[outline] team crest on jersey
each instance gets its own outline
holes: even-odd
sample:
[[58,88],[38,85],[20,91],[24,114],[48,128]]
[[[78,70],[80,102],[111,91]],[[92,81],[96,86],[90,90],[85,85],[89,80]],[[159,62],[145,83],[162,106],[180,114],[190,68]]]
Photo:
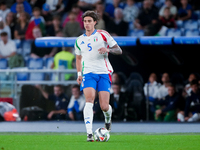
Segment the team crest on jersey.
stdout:
[[98,37],[96,35],[94,38],[94,42],[97,42],[98,41]]

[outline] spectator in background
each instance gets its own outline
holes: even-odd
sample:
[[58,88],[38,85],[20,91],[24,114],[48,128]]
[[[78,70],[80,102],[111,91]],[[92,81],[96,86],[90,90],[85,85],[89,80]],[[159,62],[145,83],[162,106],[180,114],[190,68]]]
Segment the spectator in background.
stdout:
[[168,96],[168,86],[170,83],[170,78],[168,73],[163,73],[161,80],[163,84],[161,85],[156,94],[155,98],[160,99],[164,98],[167,94]]
[[3,21],[4,20],[0,21],[0,33],[4,32],[8,33],[7,34],[8,39],[11,39],[11,31],[9,27],[9,26],[6,25]]
[[69,117],[71,120],[83,120],[83,109],[85,105],[85,98],[83,94],[82,95],[80,91],[80,87],[79,85],[76,85],[72,86],[72,95],[70,99],[69,105],[68,106],[68,110],[67,108]]
[[42,9],[42,15],[45,21],[45,24],[47,30],[49,26],[52,25],[52,16],[50,12],[50,8],[48,4],[44,3],[46,4],[43,4]]
[[125,104],[129,101],[128,100],[125,93],[123,92],[121,92],[121,85],[118,83],[112,83],[112,86],[113,92],[110,96],[110,105],[111,105],[113,110],[112,113],[112,120],[117,121],[123,121],[125,118],[125,106],[126,108]]
[[158,13],[158,9],[155,5],[155,0],[148,0],[150,5],[150,9],[151,8]]
[[1,16],[4,22],[5,22],[7,14],[11,11],[10,10],[9,7],[8,9],[6,4],[3,0],[3,2],[0,2],[0,18]]
[[[82,18],[82,16],[83,12],[77,4],[74,4],[72,7],[71,12],[75,13],[76,15],[76,21],[79,22],[79,23],[81,27],[81,29],[84,29]],[[69,18],[69,14],[65,19],[62,25],[63,27],[64,28],[66,24],[70,19]]]
[[161,17],[160,18],[161,24],[162,26],[166,26],[168,28],[176,28],[177,27],[176,24],[175,20],[171,14],[170,13],[170,8],[169,7],[165,7],[164,11],[164,15]]
[[[31,45],[31,53],[30,57],[35,58],[39,58],[46,57],[44,58],[52,57],[54,56],[56,52],[55,50],[50,48],[36,47],[35,42],[35,40],[34,40]],[[35,28],[34,26],[32,33],[33,31],[33,35],[35,39],[41,37],[42,37],[42,33],[40,28],[36,26]]]
[[67,108],[69,103],[69,99],[64,93],[63,87],[60,85],[58,85],[54,86],[54,94],[49,94],[45,91],[44,91],[40,85],[36,85],[35,87],[40,90],[40,91],[44,97],[46,99],[54,101],[55,105],[55,110],[50,111],[47,116],[47,119],[52,120],[59,120],[57,119],[65,120],[66,118],[67,112]]
[[52,23],[53,24],[49,26],[46,33],[47,36],[55,36],[57,31],[62,30],[61,21],[61,20],[60,16],[56,15],[53,17]]
[[186,102],[185,111],[180,111],[177,116],[178,121],[184,122],[185,121],[192,122],[200,120],[200,92],[198,80],[192,80],[190,83],[192,91],[191,91],[190,95],[186,98]]
[[47,3],[50,7],[50,10],[52,14],[57,15],[61,15],[63,13],[65,6],[63,3],[63,0],[46,0],[46,5]]
[[170,12],[173,18],[175,19],[177,15],[177,7],[173,5],[172,0],[165,0],[165,4],[163,5],[159,11],[159,16],[160,18],[164,16],[164,11],[167,6],[170,10]]
[[91,0],[93,1],[89,0],[78,0],[78,3],[77,3],[79,7],[80,7],[82,11],[91,10],[93,10],[95,6],[98,2],[101,2],[101,0]]
[[24,9],[24,5],[22,4],[17,4],[16,6],[16,10],[15,17],[18,18],[20,14],[20,13],[25,12]]
[[167,122],[171,121],[175,121],[176,119],[176,110],[178,109],[178,105],[180,98],[179,94],[176,92],[175,87],[174,85],[169,85],[168,88],[168,95],[166,96],[162,99],[155,102],[155,103],[157,110],[155,112],[155,120],[158,121],[167,121]]
[[188,0],[180,0],[181,2],[181,6],[178,10],[178,20],[182,20],[182,21],[190,19],[192,16],[192,7],[188,2]]
[[14,3],[16,0],[2,0],[0,1],[5,1],[6,4],[8,8],[12,8],[11,7]]
[[[120,87],[121,91],[121,92],[125,92],[126,90],[124,84],[124,83],[121,76],[120,77],[119,73],[115,72],[112,74],[112,81],[113,83],[117,83],[121,85],[121,89]],[[113,93],[113,89],[111,87],[110,91],[111,95]]]
[[27,0],[31,6],[32,10],[34,7],[40,7],[38,8],[42,9],[42,7],[46,0]]
[[14,56],[16,53],[16,47],[15,42],[9,39],[8,36],[7,32],[1,32],[0,36],[1,34],[0,49],[0,58],[8,58]]
[[28,25],[28,20],[29,22],[28,15],[26,12],[22,12],[24,13],[21,13],[18,19],[17,23],[15,27],[14,35],[15,39],[19,39],[22,43],[23,40],[25,40],[25,35]]
[[41,12],[39,8],[38,9],[37,7],[33,9],[33,16],[30,21],[28,25],[25,38],[27,39],[25,40],[32,40],[34,39],[33,32],[33,28],[36,26],[38,26],[41,30],[43,36],[46,34],[45,31],[46,33],[45,28],[45,21],[43,17],[41,16]]
[[154,118],[155,108],[154,103],[156,99],[156,95],[159,88],[160,88],[161,84],[157,82],[157,75],[155,73],[151,73],[149,77],[148,83],[145,83],[144,87],[143,88],[145,97],[148,99],[149,103],[149,116],[150,120],[154,120]]
[[45,20],[44,19],[41,15],[41,9],[37,7],[36,7],[34,8],[33,9],[33,15],[30,20],[30,22],[33,21],[39,21],[45,24]]
[[14,14],[11,12],[9,12],[6,17],[5,24],[5,25],[9,27],[11,36],[11,39],[14,39],[14,34],[15,26],[16,22]]
[[120,1],[122,0],[113,0],[113,3],[106,3],[105,10],[106,14],[107,12],[108,14],[111,18],[114,18],[114,12],[115,8],[120,7],[118,8],[124,9],[124,8],[126,5],[126,3]]
[[197,80],[197,77],[195,73],[191,73],[188,78],[188,82],[185,86],[185,89],[184,89],[186,93],[185,92],[186,95],[184,96],[186,96],[190,95],[192,90],[191,86],[191,82],[194,80]]
[[[97,7],[95,7],[97,12],[99,16],[100,22],[97,22],[100,23],[102,22],[100,21],[103,21],[106,29],[108,28],[108,24],[110,23],[110,18],[107,14],[106,12],[105,14],[105,8],[103,2],[98,2],[95,6]],[[98,27],[99,25],[97,23],[97,28],[97,29],[101,29],[99,28]]]
[[30,16],[32,13],[32,9],[29,3],[25,0],[16,0],[16,4],[15,2],[11,7],[11,12],[15,13],[16,15],[17,11],[16,8],[18,4],[23,4],[24,8],[24,11],[28,13]]
[[139,29],[143,29],[147,28],[147,26],[152,24],[155,25],[158,21],[158,15],[157,11],[152,8],[151,8],[150,4],[148,0],[145,0],[143,3],[143,7],[134,23],[135,28]]
[[82,34],[81,26],[80,26],[79,22],[76,21],[76,14],[72,12],[70,12],[68,18],[69,16],[69,21],[66,23],[64,28],[63,31],[65,37],[76,37]]
[[147,98],[147,95],[150,102],[154,102],[156,97],[157,92],[161,85],[161,84],[157,82],[157,75],[155,73],[151,73],[149,77],[149,80],[147,84],[146,82],[144,86],[143,90],[144,88],[144,93]]
[[116,8],[115,11],[114,16],[115,14],[114,20],[111,20],[108,26],[108,29],[107,29],[109,33],[113,36],[127,36],[128,29],[128,25],[129,26],[127,22],[123,21],[123,10],[120,8]]
[[136,6],[135,5],[135,0],[126,0],[127,5],[126,6],[123,11],[123,17],[125,22],[129,23],[134,22],[137,17],[138,17],[139,11],[138,7]]
[[105,30],[106,29],[105,24],[106,23],[103,18],[104,12],[105,14],[104,10],[105,8],[103,3],[101,2],[97,3],[95,6],[95,10],[98,14],[99,15],[99,19],[98,24],[97,23],[95,28],[98,29]]
[[[51,67],[53,69],[71,69],[75,68],[75,54],[74,56],[71,52],[71,48],[63,48],[63,50],[62,51],[57,53],[54,57],[54,61]],[[73,75],[71,74],[65,74],[65,80],[70,80],[68,79],[73,78]]]

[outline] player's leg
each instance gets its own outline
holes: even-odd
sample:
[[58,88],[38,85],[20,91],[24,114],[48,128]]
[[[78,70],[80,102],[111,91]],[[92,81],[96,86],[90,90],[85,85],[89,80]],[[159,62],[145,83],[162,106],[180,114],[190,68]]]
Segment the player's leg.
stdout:
[[110,131],[111,129],[111,123],[112,111],[112,107],[109,105],[110,93],[111,82],[109,78],[109,75],[105,74],[106,75],[100,75],[100,79],[97,85],[99,93],[99,101],[101,109],[103,112],[105,119],[105,128]]
[[86,101],[85,106],[83,112],[85,124],[87,132],[87,134],[91,134],[93,133],[92,131],[93,115],[93,106],[95,95],[95,89],[90,87],[89,88],[85,88],[83,91],[85,96]]
[[109,132],[111,129],[111,122],[112,112],[112,108],[109,104],[110,93],[106,91],[100,91],[99,94],[99,101],[101,109],[103,112],[105,119],[105,127]]
[[85,106],[83,111],[83,115],[86,128],[87,134],[88,138],[87,136],[87,141],[94,141],[93,138],[92,124],[93,122],[93,105],[95,97],[95,94],[97,83],[95,79],[95,75],[91,74],[87,74],[83,76],[83,80],[81,86],[81,91],[83,88],[83,90],[85,97],[86,101]]

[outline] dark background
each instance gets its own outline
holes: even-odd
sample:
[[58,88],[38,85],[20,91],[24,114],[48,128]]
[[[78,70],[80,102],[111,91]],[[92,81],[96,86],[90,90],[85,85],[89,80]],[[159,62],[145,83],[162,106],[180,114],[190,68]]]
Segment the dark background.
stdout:
[[158,76],[158,81],[160,80],[162,73],[167,72],[172,76],[175,73],[181,73],[184,77],[186,81],[190,73],[197,73],[198,76],[200,72],[199,67],[200,69],[200,45],[184,45],[156,46],[152,46],[136,45],[138,46],[126,47],[121,47],[123,51],[123,55],[118,55],[109,54],[109,58],[115,72],[123,72],[126,76],[128,78],[131,72],[137,72],[141,74],[144,80],[146,83],[150,74],[150,73],[155,72]]

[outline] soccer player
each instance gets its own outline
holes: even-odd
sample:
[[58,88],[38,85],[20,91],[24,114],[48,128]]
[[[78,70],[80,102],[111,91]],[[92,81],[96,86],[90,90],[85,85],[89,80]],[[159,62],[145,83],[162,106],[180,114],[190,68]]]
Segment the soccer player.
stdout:
[[[95,30],[95,26],[98,22],[98,14],[93,11],[86,11],[82,16],[83,24],[84,22],[85,33],[77,38],[74,46],[75,48],[76,59],[77,79],[78,84],[81,84],[81,90],[83,90],[86,99],[86,103],[83,112],[85,124],[87,132],[87,141],[94,142],[92,129],[93,117],[93,105],[95,97],[95,91],[98,90],[99,94],[99,103],[105,117],[105,128],[110,131],[111,129],[111,122],[112,108],[109,104],[110,91],[111,83],[111,74],[113,71],[112,67],[108,59],[108,53],[117,54],[123,54],[121,49],[116,42],[110,35],[110,34],[103,30]],[[82,75],[83,72],[83,77]]]

